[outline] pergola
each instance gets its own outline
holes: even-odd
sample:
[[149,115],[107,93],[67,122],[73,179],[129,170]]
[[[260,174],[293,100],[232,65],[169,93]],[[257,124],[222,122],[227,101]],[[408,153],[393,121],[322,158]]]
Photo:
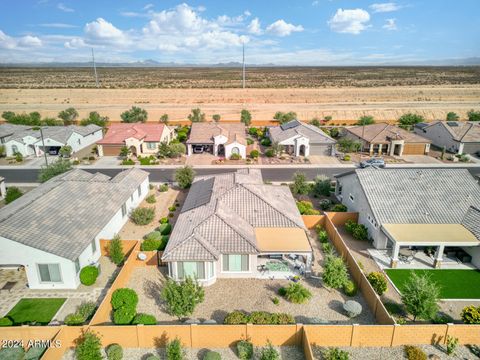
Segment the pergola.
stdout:
[[464,247],[480,246],[480,242],[472,232],[460,224],[384,224],[382,226],[384,233],[392,240],[393,244],[391,263],[391,267],[394,268],[397,266],[400,247],[415,246],[420,246],[437,247],[434,258],[434,267],[437,268],[441,267],[445,246]]

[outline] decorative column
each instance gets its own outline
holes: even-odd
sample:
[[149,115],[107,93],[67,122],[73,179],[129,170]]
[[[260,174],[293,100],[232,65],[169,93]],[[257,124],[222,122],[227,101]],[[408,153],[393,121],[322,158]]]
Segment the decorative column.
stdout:
[[305,271],[306,275],[310,275],[312,270],[312,254],[310,253],[306,255],[305,267]]
[[390,266],[392,268],[396,268],[398,263],[398,256],[400,248],[400,246],[396,241],[392,250],[392,254]]
[[444,249],[445,246],[443,245],[439,245],[435,253],[434,262],[434,268],[441,268],[442,263],[443,259]]
[[374,146],[375,145],[371,143],[370,146],[369,151],[370,155],[373,155],[374,149],[373,151]]
[[187,156],[190,156],[192,153],[192,146],[191,144],[187,144]]
[[379,144],[378,149],[378,155],[382,155],[382,144]]

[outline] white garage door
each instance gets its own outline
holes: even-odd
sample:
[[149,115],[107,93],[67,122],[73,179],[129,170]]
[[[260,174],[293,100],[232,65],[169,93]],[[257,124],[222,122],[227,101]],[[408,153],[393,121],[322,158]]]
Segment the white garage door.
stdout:
[[310,155],[319,155],[330,156],[331,154],[332,145],[312,145],[314,144],[310,145]]

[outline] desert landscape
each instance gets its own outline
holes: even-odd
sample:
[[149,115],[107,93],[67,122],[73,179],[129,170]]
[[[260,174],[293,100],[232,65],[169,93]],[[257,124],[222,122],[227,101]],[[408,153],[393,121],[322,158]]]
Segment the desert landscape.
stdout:
[[134,104],[148,110],[149,121],[158,121],[162,114],[167,113],[172,121],[184,121],[192,108],[200,107],[209,120],[213,114],[220,114],[223,121],[238,121],[240,111],[244,108],[249,110],[257,124],[270,122],[276,111],[295,111],[300,119],[307,120],[316,117],[332,116],[334,123],[340,124],[355,121],[361,116],[368,114],[382,121],[394,121],[402,114],[408,112],[419,113],[429,120],[444,119],[447,112],[454,111],[463,118],[468,110],[480,108],[480,67],[430,67],[374,68],[370,67],[352,68],[265,68],[247,69],[247,89],[240,89],[240,69],[210,68],[98,68],[101,87],[95,88],[92,70],[88,68],[0,68],[0,112],[6,111],[25,112],[38,111],[44,116],[56,116],[59,111],[71,106],[75,107],[83,118],[91,111],[97,111],[109,117],[111,121],[119,121],[121,113]]

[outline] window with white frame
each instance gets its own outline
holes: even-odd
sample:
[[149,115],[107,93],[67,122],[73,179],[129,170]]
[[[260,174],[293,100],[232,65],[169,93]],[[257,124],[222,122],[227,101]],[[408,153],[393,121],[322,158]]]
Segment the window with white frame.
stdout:
[[127,208],[126,203],[122,205],[122,217],[125,217],[127,213]]
[[249,272],[249,255],[233,254],[224,254],[222,257],[222,270],[225,272]]
[[40,281],[44,283],[57,283],[62,282],[60,270],[60,265],[58,264],[37,264],[39,274],[40,278]]
[[367,216],[367,220],[375,227],[373,228],[377,228],[377,223],[373,217],[369,214]]
[[205,280],[205,266],[204,262],[177,262],[177,275],[178,279],[182,280],[186,278],[187,276],[201,280]]
[[151,150],[155,150],[157,147],[157,143],[155,142],[146,142],[147,146],[147,149]]
[[75,261],[75,266],[76,274],[78,274],[80,270],[80,262],[78,257]]

